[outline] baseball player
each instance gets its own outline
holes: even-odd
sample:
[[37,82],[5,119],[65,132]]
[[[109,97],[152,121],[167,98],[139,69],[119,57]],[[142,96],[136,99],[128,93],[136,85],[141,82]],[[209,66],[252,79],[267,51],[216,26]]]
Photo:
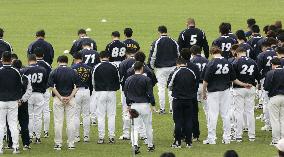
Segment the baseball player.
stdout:
[[75,142],[80,142],[80,118],[82,113],[82,115],[84,132],[84,142],[89,142],[90,122],[90,90],[92,87],[91,74],[92,68],[82,62],[83,57],[81,53],[76,53],[72,55],[74,59],[74,64],[72,65],[72,69],[74,69],[78,73],[80,80],[80,85],[76,88],[78,88],[78,90],[75,97],[76,106],[75,123]]
[[208,108],[208,135],[207,139],[203,141],[203,144],[216,144],[216,127],[219,113],[220,113],[223,121],[223,138],[222,143],[226,144],[230,144],[230,118],[228,113],[229,111],[229,105],[231,102],[230,97],[230,93],[229,89],[233,81],[237,84],[245,87],[249,85],[236,80],[236,75],[231,65],[226,58],[222,57],[221,53],[223,52],[217,47],[211,47],[210,52],[213,56],[213,58],[206,66],[203,72],[204,79],[203,82],[203,99],[207,100]]
[[2,53],[6,51],[10,52],[14,52],[13,51],[11,44],[6,41],[3,39],[4,35],[4,31],[1,27],[0,29],[0,56],[2,56]]
[[116,66],[109,62],[110,54],[106,51],[101,51],[100,54],[101,63],[98,64],[94,67],[92,75],[92,81],[96,97],[96,100],[98,104],[97,107],[98,130],[99,137],[98,144],[102,144],[104,143],[105,131],[105,119],[106,113],[108,118],[109,143],[111,144],[115,143],[115,127],[116,105],[116,91],[120,89],[119,77],[119,73],[116,67]]
[[132,50],[136,52],[140,50],[140,47],[138,42],[133,39],[132,40],[133,30],[130,28],[125,28],[124,31],[125,38],[126,38],[123,42],[127,47],[128,50]]
[[262,46],[257,44],[259,40],[261,40],[263,38],[260,33],[260,29],[259,26],[254,24],[254,26],[253,24],[250,28],[252,33],[250,40],[247,43],[253,48],[250,54],[251,54],[250,57],[255,60],[257,60],[257,56],[262,52],[261,47]]
[[56,150],[61,150],[62,144],[63,143],[62,138],[62,133],[64,118],[64,113],[66,114],[66,118],[68,143],[68,149],[75,149],[74,139],[75,137],[74,132],[75,134],[75,123],[74,125],[76,109],[75,106],[75,101],[74,97],[80,85],[79,77],[75,70],[69,67],[67,67],[68,63],[68,57],[64,55],[58,57],[57,61],[59,66],[51,72],[48,81],[48,85],[52,90],[54,98],[53,100],[54,122],[55,137],[54,140],[55,143],[54,148]]
[[91,67],[93,67],[100,62],[99,55],[97,51],[92,49],[92,43],[89,41],[82,41],[82,45],[83,49],[79,52],[81,53],[83,57],[83,61],[81,61]]
[[129,109],[135,109],[139,113],[139,117],[138,118],[134,118],[134,132],[131,141],[132,139],[132,145],[135,149],[135,154],[136,154],[140,153],[138,143],[138,133],[140,125],[139,120],[141,119],[145,125],[146,130],[147,144],[149,153],[150,152],[154,151],[155,147],[153,144],[153,140],[152,119],[152,114],[151,105],[155,107],[155,101],[153,93],[153,86],[151,83],[151,79],[146,76],[143,75],[143,68],[144,64],[141,62],[136,62],[134,65],[135,74],[131,76],[126,80],[124,88],[124,92],[126,97],[126,101]]
[[276,47],[276,52],[278,56],[279,59],[280,57],[281,67],[284,67],[284,47],[278,47],[277,49]]
[[[167,35],[167,30],[166,26],[158,26],[158,31],[160,35],[159,39],[155,40],[152,44],[151,46],[149,58],[148,63],[152,69],[155,69],[158,81],[158,93],[160,104],[160,108],[159,113],[161,114],[165,114],[165,96],[166,84],[169,76],[172,71],[174,70],[175,66],[175,61],[176,59],[179,55],[179,47],[176,41],[171,38]],[[172,102],[171,93],[172,92],[168,91],[169,102],[170,110],[170,114],[172,111]]]

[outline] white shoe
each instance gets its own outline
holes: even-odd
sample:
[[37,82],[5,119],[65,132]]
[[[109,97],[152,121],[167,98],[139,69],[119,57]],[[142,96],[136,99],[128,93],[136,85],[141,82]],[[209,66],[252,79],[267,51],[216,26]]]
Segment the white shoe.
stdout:
[[129,136],[128,136],[123,135],[119,137],[119,140],[130,140]]
[[75,147],[74,143],[69,143],[68,146],[69,151],[70,150],[74,150],[75,148]]
[[20,152],[19,148],[14,148],[13,153],[14,154],[19,154]]
[[266,125],[262,127],[261,130],[264,131],[271,131],[272,129],[270,126]]
[[89,136],[84,136],[84,142],[89,142],[90,141]]
[[211,140],[207,139],[203,141],[203,144],[207,144],[214,145],[216,144],[216,141],[215,140]]
[[255,140],[255,138],[249,138],[250,143],[251,142],[254,142]]
[[80,142],[80,137],[79,136],[75,137],[74,143],[75,142],[76,143]]
[[230,140],[222,140],[222,143],[225,144],[230,144]]

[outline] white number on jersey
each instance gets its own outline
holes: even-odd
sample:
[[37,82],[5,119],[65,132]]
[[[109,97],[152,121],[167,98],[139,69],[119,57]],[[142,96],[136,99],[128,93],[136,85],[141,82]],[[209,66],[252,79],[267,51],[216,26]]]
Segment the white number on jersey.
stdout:
[[94,63],[96,58],[95,54],[88,54],[90,55],[85,55],[86,61],[85,59],[85,64],[89,63],[90,60],[91,58],[91,62],[90,63],[93,63]]
[[215,74],[228,74],[229,70],[228,64],[225,64],[224,66],[221,64],[217,64],[217,72],[216,70]]
[[197,39],[197,35],[191,35],[190,44],[191,45],[192,45],[196,44],[197,40],[196,37]]
[[242,71],[239,73],[242,74],[246,75],[248,72],[250,76],[251,75],[252,75],[254,71],[254,65],[252,65],[249,67],[246,65],[242,65]]
[[271,66],[271,64],[272,56],[268,56],[267,58],[267,62],[266,66]]
[[248,57],[250,57],[250,49],[248,49],[246,55]]
[[222,51],[230,51],[232,45],[230,44],[232,43],[222,43],[222,44],[221,48],[222,46]]
[[29,74],[28,77],[31,81],[31,83],[41,83],[43,78],[43,73],[36,73],[32,74]]
[[202,72],[204,69],[206,65],[206,63],[200,64],[202,63],[196,63],[196,65],[200,68],[198,69]]
[[112,57],[119,57],[117,56],[123,57],[125,55],[126,49],[125,47],[120,48],[116,47],[115,46],[112,50]]

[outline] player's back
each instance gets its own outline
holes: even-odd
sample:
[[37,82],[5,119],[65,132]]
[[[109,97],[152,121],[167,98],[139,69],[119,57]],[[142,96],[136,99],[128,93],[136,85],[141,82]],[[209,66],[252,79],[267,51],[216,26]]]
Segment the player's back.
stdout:
[[[198,66],[199,70],[200,78],[202,78],[202,73],[204,69],[209,61],[204,57],[203,57],[199,54],[195,55],[191,60],[191,62]],[[202,79],[199,80],[201,84],[203,81]]]
[[83,63],[89,65],[87,66],[93,67],[100,62],[100,60],[98,52],[92,49],[83,49],[79,52],[82,54],[83,58]]
[[253,50],[253,48],[246,42],[239,44],[239,47],[243,48],[246,52],[246,56],[252,58],[254,57],[252,53],[251,53]]
[[46,71],[45,68],[42,67],[35,64],[34,64],[22,69],[22,73],[28,77],[30,79],[33,90],[33,92],[45,93],[46,91],[48,76]]
[[80,83],[79,87],[85,87],[86,89],[91,87],[91,75],[92,67],[89,66],[81,62],[82,63],[73,64],[71,68],[77,71],[77,73],[80,79]]
[[[183,41],[183,45],[180,45],[180,49],[183,48],[190,48],[194,45],[197,45],[201,47],[203,46],[203,41],[205,37],[205,33],[201,30],[197,28],[193,27],[190,27],[186,29],[180,34],[180,39],[178,39]],[[179,44],[181,43],[179,40]]]
[[259,34],[255,34],[257,35],[253,35],[247,43],[252,47],[251,58],[255,60],[257,59],[258,54],[262,53],[261,52],[261,47],[257,44],[260,39],[262,39],[262,36]]
[[237,42],[236,40],[228,36],[224,35],[222,36],[221,36],[215,40],[213,41],[212,45],[215,46],[219,47],[222,51],[222,56],[227,59],[233,56],[232,55],[232,54],[230,50],[231,50],[232,45],[236,44]]
[[49,75],[52,70],[51,66],[46,62],[42,59],[38,59],[40,60],[37,60],[37,65],[42,67],[45,68],[47,75],[48,77]]
[[88,37],[82,37],[78,39],[74,41],[74,42],[71,48],[70,53],[72,55],[77,52],[83,49],[82,45],[84,44],[82,43],[90,43],[91,45],[91,49],[96,50],[97,50],[97,46],[96,43],[92,38]]
[[267,50],[259,54],[257,58],[257,64],[261,74],[262,78],[266,76],[266,74],[270,69],[271,71],[271,62],[270,62],[274,57],[278,57],[277,56],[276,52],[272,49],[267,49]]
[[109,61],[112,62],[121,62],[125,59],[126,55],[125,56],[126,52],[126,45],[122,42],[119,40],[113,40],[112,42],[107,45],[106,50],[109,54],[110,56]]
[[140,50],[140,46],[139,46],[138,42],[132,39],[127,39],[122,42],[126,45],[127,49],[132,50],[134,50],[136,52]]
[[0,56],[2,56],[2,53],[6,51],[12,52],[13,51],[11,45],[7,42],[2,39],[0,39]]

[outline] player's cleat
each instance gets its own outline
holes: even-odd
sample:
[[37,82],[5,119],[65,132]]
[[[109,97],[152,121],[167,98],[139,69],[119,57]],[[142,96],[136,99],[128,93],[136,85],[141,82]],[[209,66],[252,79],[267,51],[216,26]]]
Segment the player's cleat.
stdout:
[[91,123],[92,126],[96,126],[98,124],[94,121],[92,122]]
[[192,144],[186,144],[186,148],[190,148],[188,149],[192,148]]
[[261,130],[264,131],[272,131],[272,128],[270,126],[266,125],[262,127]]
[[134,149],[133,147],[135,154],[139,154],[140,152],[139,148],[140,149],[141,148],[136,145],[134,145]]
[[57,144],[54,145],[54,150],[61,150],[61,145]]
[[83,125],[83,122],[80,122],[80,125]]
[[119,137],[119,140],[130,140],[130,138],[126,136],[123,135]]
[[89,142],[90,141],[89,136],[84,136],[84,142]]
[[11,153],[15,154],[19,154],[20,152],[19,148],[14,148],[13,152]]
[[141,135],[140,140],[144,140],[148,138],[144,136],[142,136]]
[[176,141],[175,140],[171,146],[172,148],[176,148],[177,149],[181,148],[181,142]]
[[97,144],[104,144],[104,139],[99,139],[97,142]]
[[44,138],[48,138],[49,136],[49,135],[48,131],[44,131]]
[[242,141],[242,138],[236,138],[236,142],[239,143],[243,142]]
[[71,142],[68,146],[69,151],[70,150],[74,150],[75,149],[75,145],[72,143]]
[[273,142],[273,141],[269,144],[272,146],[274,146],[278,144],[277,142]]
[[158,111],[156,111],[160,114],[166,114],[166,113],[165,109],[161,109]]
[[251,142],[254,142],[255,140],[255,138],[249,138],[250,143]]
[[243,128],[243,132],[248,132],[248,128]]
[[224,140],[223,138],[222,143],[223,144],[230,144],[230,140]]
[[256,120],[262,120],[264,117],[264,115],[262,114],[260,115],[257,117],[256,116]]
[[200,142],[199,138],[193,138],[192,141],[195,142]]
[[153,147],[148,147],[147,150],[149,152],[154,152],[155,148],[155,145],[151,146]]
[[173,114],[173,110],[169,110],[169,114]]
[[235,136],[231,136],[231,140],[229,141],[236,141],[236,140]]
[[26,145],[24,145],[23,148],[24,151],[30,150],[32,148],[30,146]]
[[34,131],[32,134],[32,138],[36,138],[36,133]]
[[215,145],[216,143],[216,141],[215,140],[211,140],[207,139],[203,141],[203,144]]
[[6,150],[13,150],[13,147],[11,146],[7,146],[3,148]]
[[31,137],[29,140],[30,144],[34,142],[33,141]]
[[109,142],[107,143],[112,144],[116,143],[115,142],[115,139],[113,138],[109,138]]
[[35,140],[35,144],[41,144],[41,139],[40,138],[36,138]]
[[80,142],[80,137],[78,136],[76,136],[74,141],[77,143]]

